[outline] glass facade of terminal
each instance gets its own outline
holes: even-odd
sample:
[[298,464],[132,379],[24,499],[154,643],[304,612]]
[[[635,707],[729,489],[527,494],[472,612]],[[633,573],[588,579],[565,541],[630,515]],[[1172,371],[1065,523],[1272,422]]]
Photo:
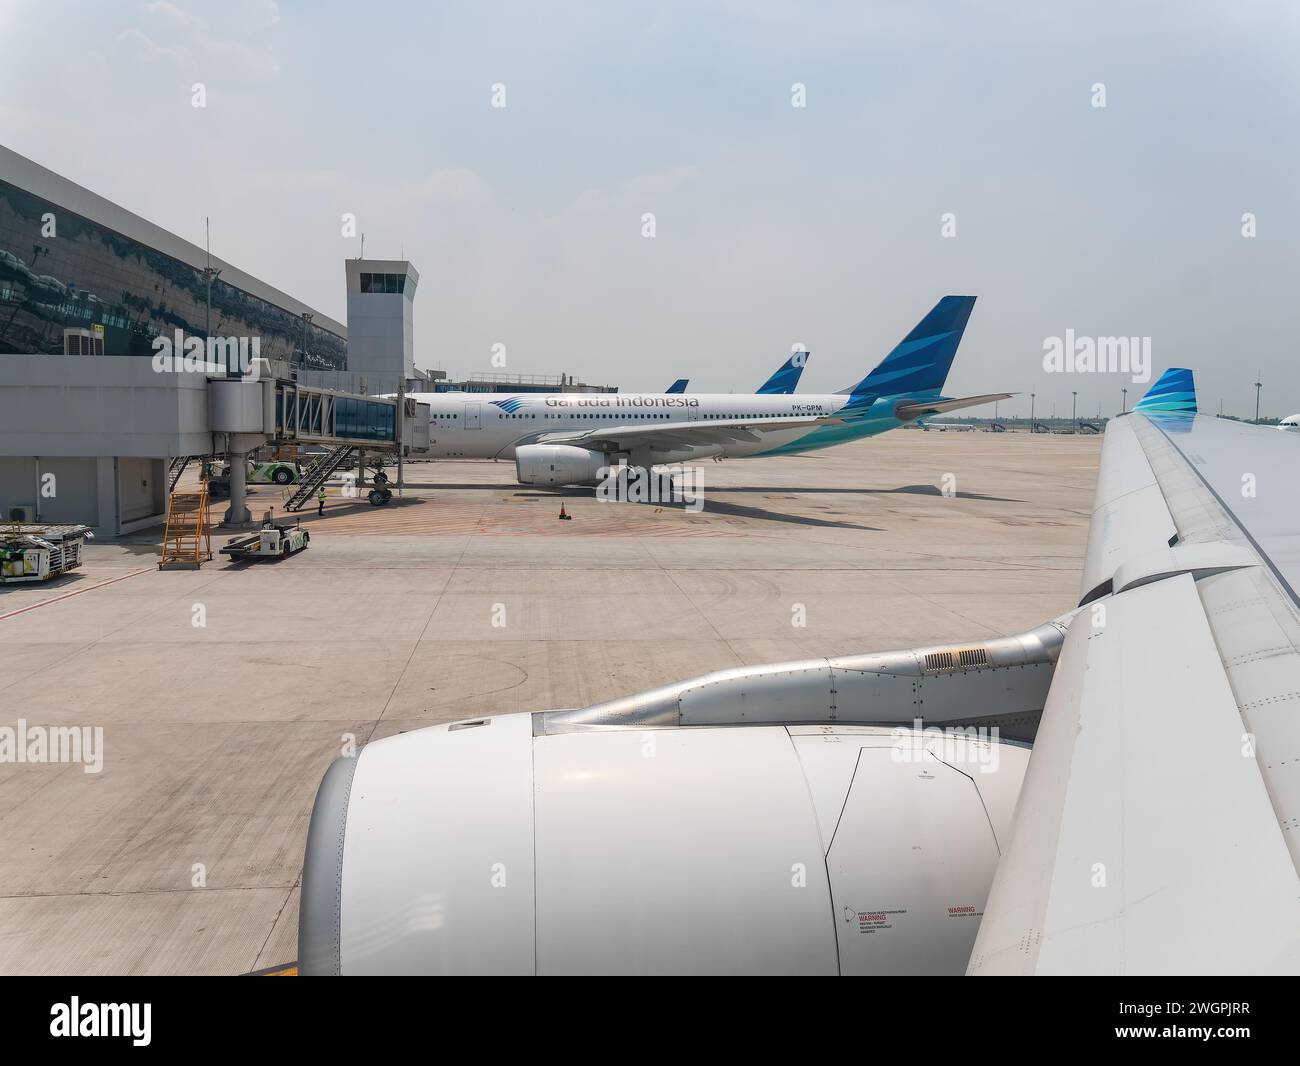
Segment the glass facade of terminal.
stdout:
[[[160,334],[172,338],[178,328],[188,336],[204,337],[207,312],[207,283],[201,270],[132,240],[0,180],[0,354],[53,354],[82,350],[82,336],[102,337],[102,354],[153,356],[153,339]],[[323,371],[346,368],[346,340],[286,309],[252,295],[218,278],[211,287],[211,334],[216,337],[260,337],[260,356]],[[46,214],[52,214],[56,235],[47,236]],[[65,334],[78,342],[65,350]]]

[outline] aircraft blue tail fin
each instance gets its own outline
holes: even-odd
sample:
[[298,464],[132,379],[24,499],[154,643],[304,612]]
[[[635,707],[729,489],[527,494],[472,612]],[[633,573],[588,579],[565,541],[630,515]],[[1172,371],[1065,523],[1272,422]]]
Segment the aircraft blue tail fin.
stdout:
[[677,394],[684,393],[690,379],[677,379],[673,384],[668,387],[665,394]]
[[1197,414],[1197,406],[1193,372],[1185,368],[1170,368],[1164,372],[1134,407],[1135,412],[1152,412],[1182,414]]
[[810,354],[807,350],[793,353],[762,386],[756,390],[756,394],[763,395],[793,394],[805,367]]
[[866,378],[853,387],[850,403],[864,402],[875,397],[940,391],[947,377],[977,297],[948,295],[941,299],[935,306]]

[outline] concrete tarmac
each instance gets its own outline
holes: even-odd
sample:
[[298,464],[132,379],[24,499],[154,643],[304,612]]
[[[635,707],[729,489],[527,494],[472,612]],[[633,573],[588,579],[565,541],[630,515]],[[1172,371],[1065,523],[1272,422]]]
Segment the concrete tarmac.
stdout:
[[[282,562],[230,563],[220,556],[197,571],[157,571],[157,538],[88,545],[85,567],[60,582],[0,590],[0,727],[102,727],[102,770],[69,763],[0,764],[0,972],[27,974],[237,974],[295,958],[298,887],[307,822],[321,774],[345,745],[441,722],[490,714],[581,706],[723,667],[985,637],[1024,630],[1076,604],[1101,438],[903,431],[808,456],[704,463],[705,510],[597,502],[590,490],[543,491],[516,486],[512,463],[450,462],[409,464],[406,498],[380,510],[332,490],[324,517],[304,513],[312,545]],[[255,518],[288,493],[262,485],[249,498]]]

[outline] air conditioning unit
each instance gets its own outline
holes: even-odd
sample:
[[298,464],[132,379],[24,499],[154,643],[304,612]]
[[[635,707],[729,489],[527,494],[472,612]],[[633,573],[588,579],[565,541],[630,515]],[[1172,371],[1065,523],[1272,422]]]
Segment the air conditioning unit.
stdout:
[[8,508],[8,519],[11,522],[26,523],[34,523],[36,520],[36,510],[35,505],[21,505]]

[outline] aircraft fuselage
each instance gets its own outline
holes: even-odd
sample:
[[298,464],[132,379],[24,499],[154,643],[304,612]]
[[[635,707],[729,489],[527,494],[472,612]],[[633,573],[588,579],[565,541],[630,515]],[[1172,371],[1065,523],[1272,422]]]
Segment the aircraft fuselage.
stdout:
[[[752,435],[757,439],[650,447],[652,461],[660,464],[713,457],[737,458],[811,451],[886,431],[904,424],[892,412],[900,401],[929,398],[921,394],[881,397],[865,408],[859,402],[849,414],[850,395],[661,394],[587,393],[545,394],[425,393],[411,395],[431,408],[430,455],[435,458],[477,458],[514,459],[517,447],[538,442],[549,434],[620,428],[633,429],[675,425],[707,427],[711,422],[755,422]],[[768,419],[833,417],[845,411],[842,423],[766,429],[760,423]],[[585,448],[596,445],[575,441]]]

